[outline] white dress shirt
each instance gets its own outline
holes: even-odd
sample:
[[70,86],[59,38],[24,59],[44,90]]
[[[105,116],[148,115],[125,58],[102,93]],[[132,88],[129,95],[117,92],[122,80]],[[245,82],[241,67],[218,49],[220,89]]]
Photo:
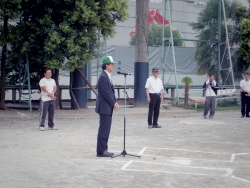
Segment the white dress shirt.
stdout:
[[250,92],[250,80],[246,81],[245,79],[240,81],[240,86],[244,88],[242,89],[244,89],[249,92]]
[[107,74],[109,78],[111,83],[112,83],[111,74],[112,73],[107,72],[109,71],[104,70]]
[[157,78],[153,76],[152,76],[148,78],[146,83],[145,88],[148,88],[149,89],[149,93],[161,93],[161,91],[163,88],[163,84],[161,79],[157,77]]

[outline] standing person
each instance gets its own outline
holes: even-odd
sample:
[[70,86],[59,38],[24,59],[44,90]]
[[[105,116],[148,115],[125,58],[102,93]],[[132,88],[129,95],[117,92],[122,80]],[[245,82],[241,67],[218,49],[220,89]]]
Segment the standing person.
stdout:
[[204,110],[204,115],[203,113],[204,119],[207,119],[207,115],[209,110],[210,110],[210,113],[209,118],[212,119],[215,113],[215,106],[216,101],[217,91],[219,88],[218,84],[216,83],[215,78],[213,74],[212,74],[208,77],[210,78],[206,81],[205,82],[203,86],[203,89],[206,90],[206,96]]
[[[155,66],[152,70],[152,76],[148,78],[145,87],[146,88],[147,102],[149,103],[148,120],[148,127],[149,129],[154,128],[160,128],[162,127],[158,125],[158,119],[160,111],[160,104],[162,100],[163,102],[163,84],[161,79],[159,78],[158,77],[159,73],[159,69],[156,67]],[[153,122],[152,119],[152,115],[153,117]]]
[[48,129],[51,130],[57,130],[57,129],[54,125],[53,118],[54,120],[54,109],[55,107],[54,100],[56,100],[56,97],[54,96],[54,92],[55,94],[57,89],[56,85],[55,80],[51,78],[52,74],[52,73],[51,69],[45,69],[44,74],[44,78],[41,79],[39,83],[39,85],[41,89],[41,95],[42,105],[41,109],[39,127],[40,125],[40,130],[43,131],[45,130],[44,127],[45,120],[47,112],[48,110]]
[[119,108],[116,97],[115,98],[114,88],[111,79],[111,74],[114,70],[114,64],[118,63],[112,60],[114,59],[110,56],[106,56],[103,60],[102,70],[103,70],[99,78],[98,83],[98,94],[95,111],[99,114],[100,118],[100,122],[99,127],[97,139],[97,157],[110,157],[115,154],[108,152],[108,141],[111,127],[113,110],[115,110]]
[[250,80],[249,82],[250,74],[248,73],[244,73],[244,79],[240,81],[241,97],[241,112],[242,116],[241,116],[242,118],[246,116],[247,117],[249,117],[250,103]]

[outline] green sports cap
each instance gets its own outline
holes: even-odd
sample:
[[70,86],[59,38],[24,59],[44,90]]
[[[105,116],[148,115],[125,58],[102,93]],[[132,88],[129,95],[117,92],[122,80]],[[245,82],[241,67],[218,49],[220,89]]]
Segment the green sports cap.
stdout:
[[117,64],[118,63],[114,61],[112,57],[113,56],[105,56],[103,59],[103,64],[111,64],[109,63],[113,64]]

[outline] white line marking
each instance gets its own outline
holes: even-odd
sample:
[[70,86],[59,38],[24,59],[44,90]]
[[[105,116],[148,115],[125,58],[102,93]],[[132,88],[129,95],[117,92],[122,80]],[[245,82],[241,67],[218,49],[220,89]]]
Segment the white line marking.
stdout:
[[131,160],[125,164],[121,169],[121,170],[125,170],[126,166],[127,168],[132,162],[133,164],[133,160]]
[[232,154],[231,157],[230,162],[234,162],[235,156],[235,154]]
[[221,153],[211,152],[197,151],[184,149],[180,149],[166,148],[152,148],[148,147],[147,149],[158,150],[156,149],[161,150],[172,150],[185,151],[197,153],[202,153],[217,154],[224,154],[229,155],[229,153]]
[[17,113],[23,116],[24,116],[26,115],[21,113],[17,111],[16,110]]
[[142,155],[147,148],[148,147],[144,147],[139,153],[138,155]]
[[151,172],[162,173],[177,174],[193,175],[205,176],[209,176],[210,175],[195,173],[190,173],[176,172],[163,171],[149,170],[145,170],[131,169],[124,169],[122,170],[130,171],[145,172]]
[[201,159],[191,158],[177,157],[173,157],[161,156],[151,155],[143,154],[143,156],[155,157],[158,158],[156,157],[171,159],[178,159],[187,160],[191,160],[206,161],[215,161],[218,162],[216,161],[225,162],[230,162],[227,160],[215,160]]
[[232,169],[228,168],[218,168],[208,167],[204,167],[188,166],[176,164],[169,164],[157,163],[153,162],[139,161],[132,161],[135,163],[141,163],[154,164],[159,165],[170,166],[174,166],[186,168],[200,169],[213,170],[224,171],[224,170],[228,172],[229,171]]
[[235,153],[237,154],[232,154],[231,157],[231,158],[230,162],[234,162],[235,158],[236,155],[250,155],[250,153]]
[[231,178],[237,179],[245,182],[250,183],[250,181],[245,179],[241,178],[231,175]]

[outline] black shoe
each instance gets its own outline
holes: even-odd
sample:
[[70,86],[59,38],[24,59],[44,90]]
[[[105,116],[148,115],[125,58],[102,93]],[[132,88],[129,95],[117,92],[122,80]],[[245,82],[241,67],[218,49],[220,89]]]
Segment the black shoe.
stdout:
[[242,115],[241,118],[244,118],[245,116],[246,115]]
[[97,157],[110,157],[114,156],[110,153],[106,151],[105,150],[102,154],[98,153],[97,152]]
[[110,152],[108,152],[106,149],[106,152],[111,154],[112,155],[114,155],[114,153]]
[[162,126],[157,125],[153,125],[152,128],[161,128]]
[[209,119],[213,119],[213,116],[209,115]]

